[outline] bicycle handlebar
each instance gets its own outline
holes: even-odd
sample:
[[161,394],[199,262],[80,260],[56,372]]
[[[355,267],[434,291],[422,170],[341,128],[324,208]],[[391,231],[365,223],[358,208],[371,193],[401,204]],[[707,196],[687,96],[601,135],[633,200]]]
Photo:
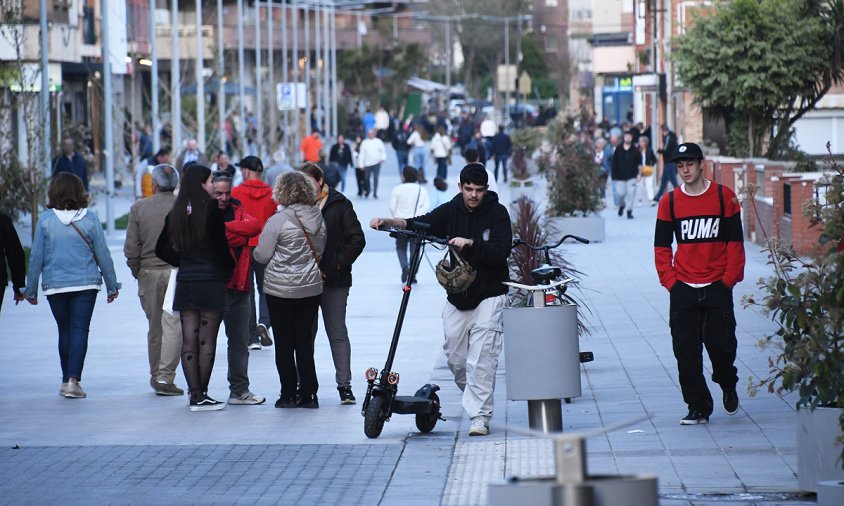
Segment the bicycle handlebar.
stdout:
[[379,228],[378,231],[386,231],[393,237],[402,236],[419,239],[426,242],[435,243],[443,245],[448,245],[448,239],[435,236],[426,233],[425,230],[417,229],[404,229],[392,227],[388,227],[386,228]]
[[514,248],[522,245],[536,251],[546,251],[557,248],[567,239],[573,239],[584,244],[590,244],[589,240],[575,235],[567,234],[562,237],[556,244],[552,245],[535,246],[528,243],[519,238],[513,240],[512,248]]

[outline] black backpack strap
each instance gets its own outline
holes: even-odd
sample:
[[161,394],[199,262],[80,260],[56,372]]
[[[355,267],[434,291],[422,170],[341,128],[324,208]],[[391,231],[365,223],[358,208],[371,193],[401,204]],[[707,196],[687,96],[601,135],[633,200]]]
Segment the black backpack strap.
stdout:
[[725,208],[723,190],[723,186],[720,184],[718,184],[718,193],[720,208],[720,217],[725,217]]
[[672,222],[675,221],[675,217],[674,198],[674,189],[671,189],[673,190],[669,193],[669,197],[670,213]]

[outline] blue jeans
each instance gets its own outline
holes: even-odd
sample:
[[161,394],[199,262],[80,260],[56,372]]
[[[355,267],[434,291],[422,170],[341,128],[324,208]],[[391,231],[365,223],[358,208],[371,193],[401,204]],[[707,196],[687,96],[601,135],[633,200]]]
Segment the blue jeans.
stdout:
[[446,181],[447,177],[448,163],[448,158],[436,158],[437,166],[437,176]]
[[408,150],[396,150],[396,154],[398,166],[398,172],[401,179],[402,173],[404,167],[408,165]]
[[79,291],[60,293],[46,296],[58,328],[59,338],[58,344],[62,376],[62,382],[68,382],[71,377],[80,381],[88,344],[89,327],[96,300],[97,290],[92,289]]
[[667,189],[667,185],[670,181],[674,188],[678,188],[677,171],[675,163],[666,163],[664,166],[659,189],[654,199],[654,200],[658,202]]
[[425,168],[426,147],[417,147],[413,149],[413,154],[414,166],[418,171],[423,172]]

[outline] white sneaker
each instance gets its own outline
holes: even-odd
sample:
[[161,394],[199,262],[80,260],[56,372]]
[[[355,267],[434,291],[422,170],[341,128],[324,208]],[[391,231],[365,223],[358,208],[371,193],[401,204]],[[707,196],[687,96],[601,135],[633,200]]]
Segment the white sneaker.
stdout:
[[263,404],[266,400],[266,398],[261,396],[255,396],[251,391],[247,391],[242,394],[238,396],[231,394],[228,400],[228,404],[237,405],[256,405]]
[[472,423],[468,433],[470,437],[471,436],[484,436],[490,434],[489,423],[487,418],[483,416],[472,417]]
[[260,343],[251,343],[248,345],[248,349],[251,350],[260,350],[263,348],[262,347]]

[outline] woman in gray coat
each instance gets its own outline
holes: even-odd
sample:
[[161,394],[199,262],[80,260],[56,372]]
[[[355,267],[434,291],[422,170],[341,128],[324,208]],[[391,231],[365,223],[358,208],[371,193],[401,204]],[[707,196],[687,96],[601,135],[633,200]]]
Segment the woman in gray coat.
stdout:
[[[316,317],[323,288],[323,279],[318,265],[326,243],[326,229],[320,209],[315,205],[316,189],[311,179],[301,172],[289,172],[277,179],[273,198],[280,204],[279,211],[267,221],[253,254],[255,261],[266,265],[263,290],[267,297],[272,328],[276,330],[275,358],[281,385],[281,394],[275,406],[279,408],[318,408],[317,390],[318,385],[314,362],[314,342],[311,329]],[[297,400],[297,380],[300,395]]]

